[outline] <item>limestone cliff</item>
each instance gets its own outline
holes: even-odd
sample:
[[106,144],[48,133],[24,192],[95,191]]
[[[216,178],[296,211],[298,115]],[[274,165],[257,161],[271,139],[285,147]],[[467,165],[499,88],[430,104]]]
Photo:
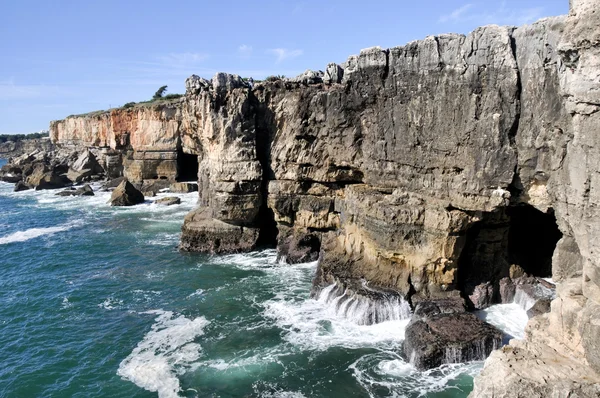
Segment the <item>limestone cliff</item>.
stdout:
[[[321,256],[314,289],[335,282],[360,290],[365,283],[371,287],[398,292],[412,301],[463,296],[473,309],[503,300],[503,285],[516,269],[540,277],[552,276],[561,283],[551,313],[531,320],[527,340],[495,353],[476,383],[475,396],[513,396],[520,383],[536,386],[542,394],[579,389],[580,397],[592,392],[600,378],[599,314],[600,304],[600,265],[596,258],[599,222],[597,131],[600,100],[600,32],[594,0],[573,0],[570,16],[545,19],[521,28],[486,26],[466,35],[434,36],[391,49],[368,48],[342,65],[329,64],[325,73],[308,72],[295,79],[260,82],[251,87],[236,75],[218,74],[211,82],[193,75],[186,83],[187,97],[174,102],[123,109],[52,122],[51,137],[58,146],[92,146],[110,174],[123,173],[132,180],[184,179],[189,170],[198,175],[200,208],[186,216],[181,243],[183,250],[219,253],[253,249],[264,244],[277,244],[281,256],[292,262]],[[531,359],[542,354],[557,360],[570,371],[556,371]],[[532,371],[530,375],[509,370],[515,360]],[[507,371],[502,381],[493,379],[490,368]],[[552,380],[547,390],[539,389],[541,380]]]

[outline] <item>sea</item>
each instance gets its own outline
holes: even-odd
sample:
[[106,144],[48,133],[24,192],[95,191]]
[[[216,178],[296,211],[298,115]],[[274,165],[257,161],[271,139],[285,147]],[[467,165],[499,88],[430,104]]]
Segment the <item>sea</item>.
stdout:
[[[290,397],[466,397],[472,389],[473,379],[482,369],[483,362],[448,365],[429,371],[418,371],[400,355],[409,315],[366,326],[322,295],[311,299],[310,290],[317,263],[289,265],[277,261],[276,250],[222,256],[182,253],[177,248],[184,216],[197,205],[197,193],[178,194],[183,204],[168,207],[155,204],[153,200],[174,194],[160,194],[140,205],[127,208],[113,208],[107,204],[110,194],[95,184],[95,197],[58,197],[55,191],[13,192],[13,184],[0,183],[0,397]],[[492,307],[480,315],[513,337],[521,338],[528,317],[520,306],[513,304]]]

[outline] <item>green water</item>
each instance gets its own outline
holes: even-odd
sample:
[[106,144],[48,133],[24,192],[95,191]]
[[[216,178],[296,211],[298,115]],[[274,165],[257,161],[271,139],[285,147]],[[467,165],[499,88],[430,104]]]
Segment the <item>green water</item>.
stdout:
[[478,372],[482,364],[455,365],[428,372],[417,372],[398,355],[408,319],[363,327],[337,315],[325,302],[310,299],[309,292],[316,264],[286,265],[276,263],[274,250],[241,255],[214,257],[178,253],[176,247],[184,214],[195,206],[196,194],[178,195],[184,200],[181,206],[161,207],[150,202],[128,209],[108,207],[108,193],[97,193],[97,197],[61,198],[48,191],[13,193],[11,184],[0,183],[0,397],[11,397],[349,397],[466,397],[472,388],[472,376]]

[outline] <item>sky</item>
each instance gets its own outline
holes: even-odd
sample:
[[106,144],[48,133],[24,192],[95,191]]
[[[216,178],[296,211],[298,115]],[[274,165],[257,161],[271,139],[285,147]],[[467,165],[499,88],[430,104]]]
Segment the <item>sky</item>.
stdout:
[[389,48],[434,34],[455,32],[465,34],[484,24],[520,25],[532,22],[542,17],[568,13],[568,0],[319,0],[249,0],[245,1],[181,0],[0,0],[0,134],[36,132],[48,128],[49,122],[69,115],[120,106],[127,102],[148,100],[160,86],[168,85],[168,93],[183,93],[185,79],[193,73],[208,78],[221,71],[259,79],[271,75],[295,76],[307,69],[323,70],[330,61],[340,63],[363,48],[375,46]]

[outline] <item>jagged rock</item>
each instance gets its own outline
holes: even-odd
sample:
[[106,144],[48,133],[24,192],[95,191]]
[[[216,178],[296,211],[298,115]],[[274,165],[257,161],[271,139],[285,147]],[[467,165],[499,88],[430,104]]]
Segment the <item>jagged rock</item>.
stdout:
[[144,194],[148,193],[147,197],[148,196],[156,196],[161,190],[169,188],[173,184],[167,180],[145,180],[138,189],[144,193]]
[[127,180],[123,180],[119,185],[112,193],[111,198],[109,202],[112,206],[132,206],[138,204],[143,203],[145,199],[143,194],[138,190]]
[[322,71],[317,71],[307,70],[301,74],[293,79],[291,81],[307,85],[317,84],[323,82],[324,72]]
[[192,183],[188,183],[182,182],[184,183],[173,183],[169,185],[169,188],[170,192],[177,193],[184,193],[197,192],[198,190],[198,184]]
[[166,198],[161,198],[154,201],[155,204],[167,206],[176,205],[181,203],[181,199],[177,197],[164,197]]
[[90,180],[94,173],[91,169],[82,169],[84,170],[77,171],[73,170],[69,170],[66,176],[69,180],[76,184],[78,184],[84,181],[85,180]]
[[343,71],[342,67],[334,63],[328,64],[323,77],[323,82],[327,84],[337,84],[342,82],[344,70]]
[[72,164],[71,169],[77,172],[82,172],[85,170],[89,170],[91,174],[97,174],[103,172],[103,170],[96,158],[95,155],[88,150],[86,150],[80,154],[76,161]]
[[529,318],[530,318],[550,312],[551,308],[551,301],[553,300],[546,298],[542,299],[537,300],[533,306],[527,310],[527,314]]
[[119,186],[122,182],[126,180],[126,178],[124,177],[119,177],[110,180],[103,184],[102,188],[103,190],[107,190],[115,188]]
[[247,87],[247,83],[238,75],[219,72],[212,79],[212,87],[215,92],[220,93],[226,92],[236,88],[240,88]]
[[[344,62],[342,85],[305,85],[284,80],[257,85],[251,90],[235,90],[241,81],[227,74],[213,79],[211,93],[202,91],[176,103],[144,106],[52,122],[51,137],[58,144],[108,148],[122,155],[123,173],[138,182],[161,177],[176,180],[180,152],[199,156],[199,203],[205,215],[184,224],[181,248],[192,251],[223,252],[254,250],[261,227],[264,233],[275,224],[296,231],[318,231],[323,237],[315,290],[339,280],[346,286],[358,286],[364,278],[371,286],[411,295],[414,301],[472,295],[478,286],[485,286],[480,304],[486,306],[490,282],[498,299],[512,303],[515,284],[504,279],[518,274],[509,265],[528,266],[512,260],[510,207],[527,206],[554,218],[562,235],[552,257],[552,272],[564,286],[579,286],[579,291],[560,290],[550,313],[534,317],[530,322],[546,321],[548,326],[530,331],[522,357],[507,349],[495,365],[509,369],[515,357],[523,361],[519,376],[493,380],[494,371],[486,371],[482,382],[476,381],[475,393],[515,396],[521,382],[528,393],[537,384],[543,394],[580,392],[583,384],[600,379],[600,349],[588,335],[596,330],[595,310],[600,303],[600,217],[599,160],[600,92],[598,80],[600,37],[597,4],[589,0],[573,0],[569,17],[550,18],[520,28],[492,26],[480,27],[467,35],[449,34],[434,36],[389,49],[369,48]],[[550,362],[552,348],[571,361],[565,368],[539,364],[528,356],[540,354]],[[265,233],[266,243],[274,244],[278,237]],[[568,382],[572,374],[579,386]],[[547,256],[538,263],[551,264]]]
[[311,233],[293,232],[286,237],[283,237],[282,230],[280,229],[280,235],[282,235],[278,244],[278,260],[284,260],[289,264],[295,264],[316,261],[319,257],[321,242],[320,236],[315,233]]
[[30,187],[22,181],[18,181],[15,185],[14,190],[14,192],[18,192],[28,190],[30,189]]
[[94,192],[93,190],[89,184],[85,184],[84,186],[76,189],[74,188],[68,189],[57,193],[56,195],[59,196],[94,196]]
[[193,75],[186,79],[185,83],[186,91],[186,95],[196,95],[203,91],[208,91],[211,86],[211,82],[203,78],[196,75]]
[[63,188],[71,184],[71,181],[66,176],[57,174],[58,170],[55,168],[51,168],[43,164],[39,163],[25,181],[27,185],[37,190],[52,189]]
[[477,318],[474,314],[462,312],[453,305],[443,314],[443,309],[432,307],[428,304],[418,304],[427,308],[415,309],[415,315],[407,327],[403,349],[405,355],[410,362],[419,369],[430,369],[441,366],[442,364],[459,363],[485,359],[494,350],[500,347],[502,343],[502,332],[493,326]]

